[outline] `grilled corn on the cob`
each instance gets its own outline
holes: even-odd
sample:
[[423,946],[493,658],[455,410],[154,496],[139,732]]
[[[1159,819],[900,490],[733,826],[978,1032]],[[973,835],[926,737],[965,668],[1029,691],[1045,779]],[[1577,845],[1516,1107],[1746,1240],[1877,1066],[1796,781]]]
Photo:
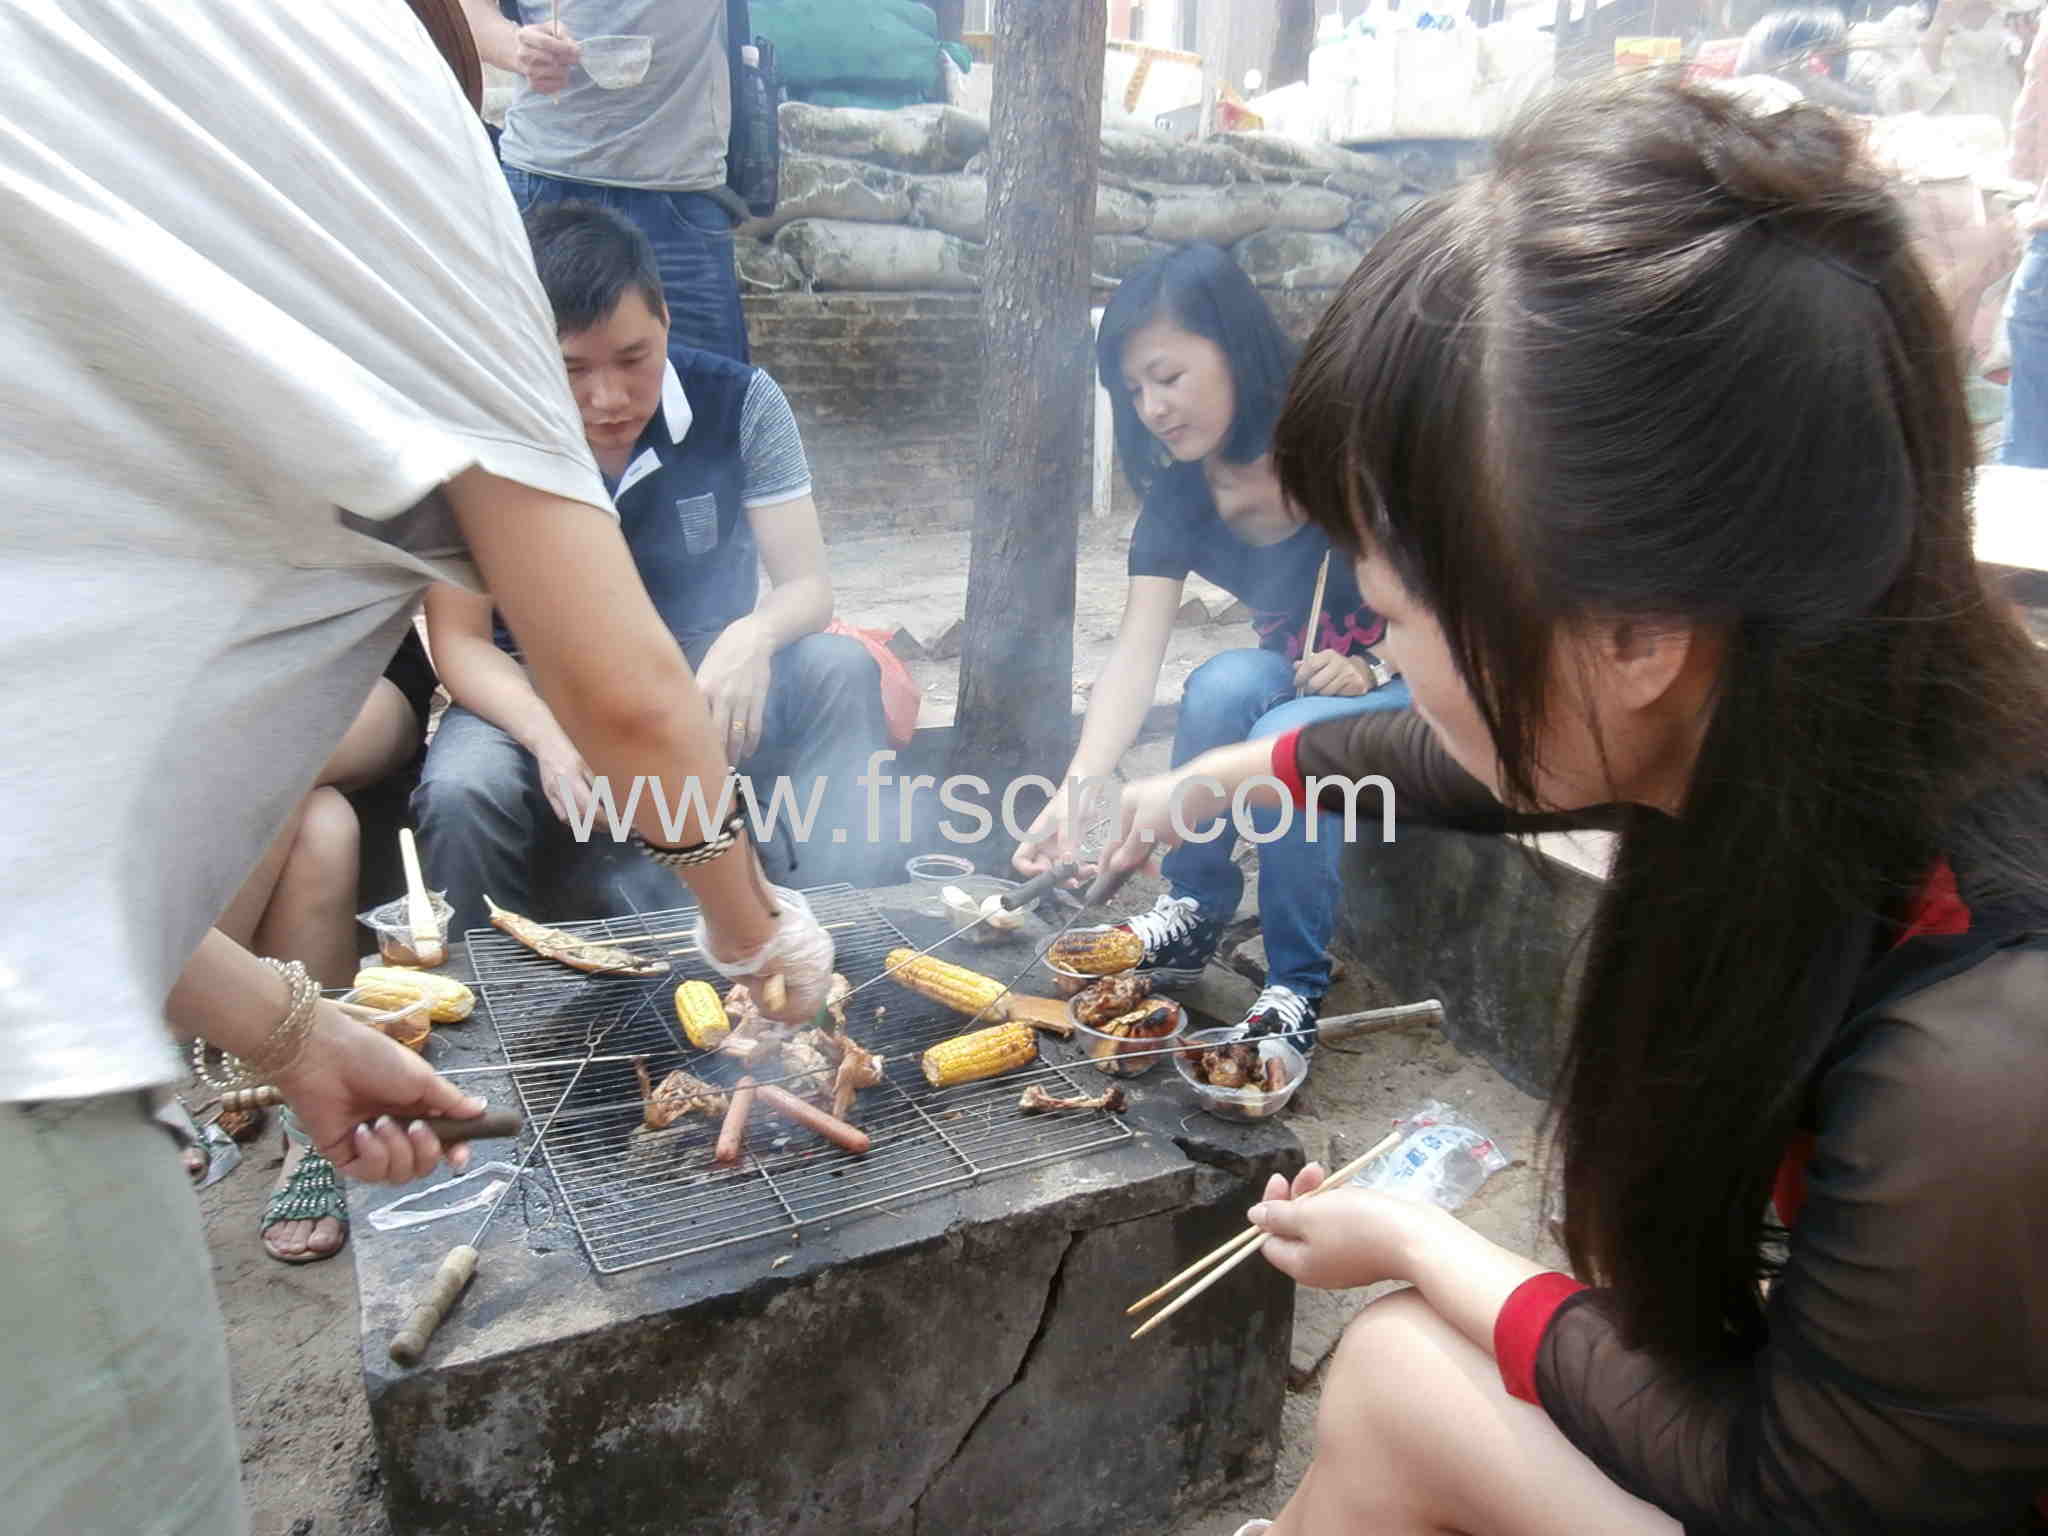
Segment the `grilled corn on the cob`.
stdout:
[[468,987],[453,979],[414,969],[378,966],[359,969],[353,984],[360,995],[357,1000],[364,1005],[382,1010],[401,1009],[424,999],[429,1005],[428,1019],[436,1025],[457,1022],[470,1017],[474,1004],[474,995]]
[[1037,1059],[1037,1037],[1028,1025],[1008,1023],[985,1028],[941,1042],[923,1052],[920,1065],[928,1083],[937,1088],[980,1080],[1007,1072]]
[[891,950],[885,962],[895,981],[926,997],[965,1015],[1003,1021],[1010,1015],[1002,1000],[1007,989],[993,978],[958,965],[929,956],[915,956],[907,947]]
[[1135,968],[1145,956],[1143,943],[1136,934],[1123,927],[1107,927],[1064,934],[1053,945],[1047,957],[1054,963],[1074,972],[1098,976],[1112,975]]
[[691,1045],[698,1050],[714,1049],[731,1033],[732,1023],[715,989],[703,980],[686,980],[675,989],[674,1002],[678,1019]]

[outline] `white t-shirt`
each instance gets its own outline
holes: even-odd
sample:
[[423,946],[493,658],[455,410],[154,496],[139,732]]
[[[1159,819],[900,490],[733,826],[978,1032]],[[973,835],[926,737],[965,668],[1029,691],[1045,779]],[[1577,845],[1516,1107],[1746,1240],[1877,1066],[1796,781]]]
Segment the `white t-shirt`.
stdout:
[[238,0],[0,0],[0,286],[0,904],[0,1101],[87,1096],[170,1080],[176,1071],[162,1004],[182,965],[310,782],[394,649],[412,601],[432,578],[476,583],[437,485],[471,466],[610,510],[571,398],[524,234],[481,127],[404,0],[272,5]]

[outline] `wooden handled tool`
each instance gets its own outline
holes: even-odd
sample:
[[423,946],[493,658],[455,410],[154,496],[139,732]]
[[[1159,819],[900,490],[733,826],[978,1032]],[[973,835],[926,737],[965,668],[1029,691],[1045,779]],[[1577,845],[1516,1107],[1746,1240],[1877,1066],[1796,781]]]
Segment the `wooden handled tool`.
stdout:
[[445,963],[446,951],[438,921],[422,874],[413,833],[410,828],[401,828],[398,834],[407,887],[406,910],[412,948],[421,967],[432,968]]
[[[519,1159],[512,1176],[490,1206],[469,1242],[451,1249],[438,1270],[425,1299],[415,1306],[387,1347],[391,1360],[406,1367],[419,1362],[432,1336],[476,1271],[482,1237],[525,1171],[606,1037],[621,1025],[642,1015],[662,993],[659,988],[650,990],[637,1007],[614,1015],[600,1027],[596,1016],[586,1026],[585,1054],[552,1110]],[[463,1124],[478,1126],[487,1116]]]
[[453,1248],[440,1265],[427,1297],[413,1308],[405,1323],[389,1343],[389,1355],[397,1364],[410,1367],[421,1359],[432,1336],[476,1271],[480,1251],[470,1243]]

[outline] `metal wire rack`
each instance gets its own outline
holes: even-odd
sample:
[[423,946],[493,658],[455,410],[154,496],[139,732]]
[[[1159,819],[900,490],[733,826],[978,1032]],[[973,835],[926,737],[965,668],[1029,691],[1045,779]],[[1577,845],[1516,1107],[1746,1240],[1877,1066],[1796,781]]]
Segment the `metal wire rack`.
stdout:
[[[890,982],[863,991],[849,1006],[849,1033],[885,1059],[885,1082],[863,1092],[855,1114],[873,1147],[858,1159],[766,1111],[756,1110],[742,1163],[728,1168],[711,1161],[718,1125],[692,1116],[658,1133],[643,1128],[638,1084],[629,1063],[600,1061],[587,1068],[542,1148],[596,1270],[607,1274],[762,1238],[800,1236],[802,1229],[1133,1139],[1123,1119],[1100,1112],[1025,1116],[1016,1111],[1017,1086],[1002,1079],[940,1090],[927,1085],[916,1062],[922,1049],[961,1031],[961,1017]],[[521,1066],[582,1056],[587,1038],[610,1025],[600,1055],[645,1054],[655,1079],[680,1066],[727,1089],[741,1074],[736,1062],[690,1049],[676,1028],[671,993],[686,978],[718,981],[687,939],[696,911],[684,908],[558,927],[596,941],[675,935],[632,946],[636,954],[662,953],[672,970],[653,979],[582,977],[532,953],[496,930],[475,930],[466,938],[479,989],[530,1122],[538,1126],[555,1108],[576,1070],[573,1065]],[[884,972],[887,951],[909,942],[864,893],[833,885],[805,893],[820,921],[833,928],[838,970],[857,986]],[[1034,1079],[1059,1092],[1099,1092],[1100,1074],[1062,1070]]]

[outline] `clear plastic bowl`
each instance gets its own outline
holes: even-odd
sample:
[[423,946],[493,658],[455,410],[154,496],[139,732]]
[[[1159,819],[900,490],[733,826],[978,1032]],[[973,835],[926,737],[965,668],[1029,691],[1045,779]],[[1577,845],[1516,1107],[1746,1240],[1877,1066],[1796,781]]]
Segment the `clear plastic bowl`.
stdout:
[[[979,916],[982,904],[991,896],[1000,896],[1018,889],[1021,882],[985,875],[963,876],[940,887],[942,910],[947,920],[960,927]],[[1002,915],[981,923],[966,935],[969,941],[983,944],[999,942],[1017,931],[1037,905],[1036,900],[1022,904],[1010,914],[1016,920],[1007,922]],[[974,910],[970,911],[947,902],[944,895],[949,890],[957,890],[967,896]]]
[[916,889],[911,908],[923,917],[944,918],[947,914],[942,895],[944,886],[977,877],[973,864],[965,858],[947,854],[925,854],[908,859],[905,870]]
[[[417,967],[422,962],[413,945],[411,926],[407,914],[407,899],[401,896],[368,912],[358,914],[358,920],[377,935],[380,960],[385,964]],[[448,926],[454,912],[441,891],[428,892],[440,938],[445,952]]]
[[[429,1016],[430,1004],[423,999],[400,1008],[375,1011],[369,1014],[351,1013],[350,1017],[373,1028],[417,1052],[423,1053],[432,1028]],[[359,991],[352,990],[337,1000],[354,1008],[362,1008]]]
[[601,35],[582,39],[579,43],[579,61],[593,83],[603,89],[615,90],[638,86],[645,77],[651,62],[653,39],[650,35]]
[[1202,1108],[1222,1119],[1244,1122],[1255,1121],[1278,1114],[1286,1107],[1307,1075],[1308,1062],[1290,1043],[1280,1039],[1261,1043],[1261,1053],[1278,1052],[1288,1071],[1284,1087],[1272,1092],[1253,1087],[1235,1089],[1215,1087],[1201,1080],[1189,1055],[1238,1037],[1235,1028],[1214,1028],[1187,1033],[1181,1041],[1183,1049],[1172,1057],[1177,1070],[1196,1096]]
[[1173,1029],[1164,1035],[1138,1038],[1128,1038],[1106,1034],[1080,1022],[1070,997],[1067,1010],[1068,1017],[1074,1028],[1073,1040],[1083,1047],[1094,1066],[1106,1075],[1129,1078],[1145,1074],[1167,1059],[1173,1047],[1181,1041],[1187,1026],[1187,1015],[1181,1005],[1170,999],[1154,997],[1145,1000],[1144,1006],[1162,1004],[1174,1009],[1175,1021]]

